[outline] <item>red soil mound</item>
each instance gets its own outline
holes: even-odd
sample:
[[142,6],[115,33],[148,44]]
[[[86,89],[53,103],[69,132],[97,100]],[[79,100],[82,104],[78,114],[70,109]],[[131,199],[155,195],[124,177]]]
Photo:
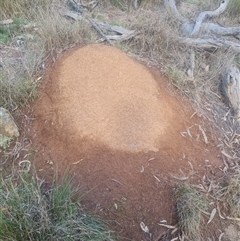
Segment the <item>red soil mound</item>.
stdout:
[[61,174],[68,168],[74,173],[76,182],[91,191],[83,197],[83,204],[89,211],[105,217],[110,222],[110,226],[120,234],[132,240],[140,240],[145,238],[139,224],[143,221],[149,228],[154,240],[164,230],[157,224],[165,218],[170,224],[173,216],[173,207],[171,191],[176,181],[169,173],[179,174],[180,169],[187,176],[192,166],[200,177],[205,170],[205,160],[212,166],[220,164],[217,158],[217,151],[211,141],[211,136],[206,132],[209,143],[205,143],[203,134],[200,130],[199,125],[204,128],[203,120],[197,117],[187,100],[166,88],[166,80],[158,73],[130,59],[126,54],[115,48],[102,45],[90,45],[70,51],[61,57],[49,71],[42,87],[39,91],[40,97],[35,103],[35,119],[32,130],[32,138],[39,151],[36,162],[43,174],[51,166],[47,163],[53,163]]

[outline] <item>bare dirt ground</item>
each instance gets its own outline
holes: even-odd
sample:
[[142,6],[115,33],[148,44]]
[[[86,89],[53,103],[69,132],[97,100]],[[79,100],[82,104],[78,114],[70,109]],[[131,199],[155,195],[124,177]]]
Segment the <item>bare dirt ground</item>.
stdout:
[[83,206],[90,212],[105,218],[109,222],[110,228],[129,240],[151,240],[140,227],[141,222],[148,226],[153,240],[159,240],[161,235],[166,229],[159,225],[160,221],[166,220],[168,224],[176,224],[176,219],[172,190],[176,184],[187,178],[196,182],[202,179],[203,175],[212,176],[217,175],[217,167],[222,164],[212,135],[204,120],[197,116],[189,101],[182,96],[169,86],[167,81],[157,70],[149,68],[131,59],[124,53],[113,47],[96,44],[74,49],[62,55],[57,62],[50,66],[43,82],[39,89],[39,97],[33,104],[35,119],[32,126],[31,137],[35,150],[39,151],[35,158],[36,165],[42,177],[51,177],[56,170],[63,175],[67,170],[73,174],[75,182],[82,187],[84,195],[82,199]]

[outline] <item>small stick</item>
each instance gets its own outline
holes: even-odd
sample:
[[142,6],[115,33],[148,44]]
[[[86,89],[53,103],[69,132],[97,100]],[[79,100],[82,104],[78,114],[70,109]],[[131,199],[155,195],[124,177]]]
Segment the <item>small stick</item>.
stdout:
[[111,181],[113,181],[121,185],[124,185],[122,183],[115,179],[111,179]]
[[101,36],[111,45],[113,44],[111,42],[108,38],[102,31],[98,26],[97,24],[91,17],[87,16],[86,17],[86,18],[92,25]]

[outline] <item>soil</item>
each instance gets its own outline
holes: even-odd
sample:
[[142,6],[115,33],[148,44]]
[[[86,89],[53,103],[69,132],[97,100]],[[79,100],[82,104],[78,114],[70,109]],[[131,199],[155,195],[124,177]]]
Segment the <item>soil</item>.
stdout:
[[149,68],[133,60],[124,53],[116,48],[104,45],[94,44],[70,50],[61,56],[53,65],[49,66],[46,76],[39,89],[39,96],[33,105],[35,117],[32,128],[31,137],[34,148],[39,151],[35,158],[36,165],[41,176],[47,179],[57,170],[61,175],[69,171],[74,177],[75,183],[81,185],[83,194],[82,201],[83,207],[89,212],[100,216],[109,222],[110,228],[129,240],[150,240],[150,237],[140,229],[140,223],[147,225],[152,235],[151,240],[158,240],[166,228],[159,226],[160,221],[166,220],[167,224],[176,224],[176,217],[172,192],[173,188],[182,181],[175,177],[189,177],[188,180],[197,182],[202,179],[203,175],[214,175],[215,168],[223,164],[218,157],[219,153],[211,134],[204,120],[200,118],[192,108],[191,103],[170,86],[167,81],[157,70]]

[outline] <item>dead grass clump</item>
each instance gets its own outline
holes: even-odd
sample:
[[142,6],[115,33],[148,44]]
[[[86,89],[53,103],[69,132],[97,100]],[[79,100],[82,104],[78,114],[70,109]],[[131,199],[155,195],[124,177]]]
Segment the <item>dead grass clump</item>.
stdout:
[[225,211],[229,213],[230,216],[236,218],[240,218],[240,169],[236,169],[235,173],[228,176],[223,179],[222,184],[219,191],[218,192],[219,197],[218,197],[221,201],[223,205]]
[[[56,5],[52,5],[49,3],[49,7],[47,10],[43,8],[39,7],[38,10],[31,9],[31,15],[35,17],[30,21],[23,15],[25,20],[18,23],[18,28],[10,26],[11,30],[11,34],[7,35],[8,41],[13,46],[9,47],[6,45],[2,59],[0,71],[0,87],[1,91],[0,100],[0,105],[12,111],[20,107],[24,106],[35,98],[36,94],[37,81],[42,74],[43,61],[47,55],[48,57],[51,52],[52,57],[56,59],[56,55],[67,49],[84,42],[89,41],[94,38],[92,33],[90,33],[90,28],[87,22],[83,21],[73,21],[62,16],[60,14]],[[26,28],[25,25],[30,26]]]
[[79,21],[74,21],[66,18],[60,15],[57,9],[52,8],[47,12],[43,10],[38,12],[36,20],[39,27],[38,28],[39,43],[42,44],[45,52],[52,52],[56,51],[57,52],[70,48],[86,41],[86,40],[91,41],[92,35],[90,32],[90,28],[88,24],[85,20]]
[[[17,17],[25,15],[29,15],[31,13],[30,9],[31,10],[39,8],[43,8],[43,6],[46,10],[47,8],[54,0],[34,0],[36,1],[22,0],[0,0],[0,18],[6,18]],[[58,1],[60,0],[55,0]]]
[[109,0],[109,1],[112,5],[117,7],[124,11],[125,9],[125,11],[128,10],[130,5],[131,5],[131,1],[127,0]]
[[37,72],[42,61],[43,57],[43,53],[41,49],[37,49],[37,46],[30,43],[26,43],[24,49],[14,48],[6,48],[6,52],[2,58],[2,68],[0,68],[0,87],[1,91],[0,100],[0,105],[8,109],[8,110],[13,111],[20,107],[24,107],[27,103],[31,102],[36,96],[37,78]]
[[189,240],[201,240],[201,224],[202,226],[204,220],[203,216],[203,212],[206,212],[208,206],[208,202],[207,198],[194,187],[192,185],[188,184],[184,184],[179,186],[174,190],[174,195],[176,199],[176,211],[179,219],[179,223],[180,229],[183,233],[184,236]]
[[177,27],[174,21],[167,15],[166,11],[154,11],[142,9],[132,15],[129,20],[129,24],[128,28],[136,30],[137,34],[134,39],[130,42],[128,44],[132,50],[136,52],[140,56],[161,62],[166,58],[167,61],[173,56],[172,53],[177,51],[180,46],[176,44],[176,36],[178,36],[177,31]]
[[108,3],[108,2],[114,6],[115,6],[122,10],[122,11],[126,11],[134,9],[135,10],[140,7],[144,7],[151,6],[155,4],[160,4],[161,0],[105,0],[106,3]]
[[31,80],[23,76],[23,78],[22,79],[18,79],[18,83],[11,83],[6,80],[0,79],[1,93],[0,101],[0,105],[12,111],[16,110],[18,108],[23,107],[28,103],[32,101],[33,101],[36,96],[36,89],[37,85]]
[[94,38],[91,32],[90,28],[88,24],[85,20],[79,21],[74,21],[67,19],[59,14],[58,9],[53,9],[47,13],[44,11],[39,11],[38,16],[36,20],[39,25],[38,31],[39,41],[43,46],[45,52],[51,52],[68,49],[77,45],[83,43],[87,41],[91,42]]

